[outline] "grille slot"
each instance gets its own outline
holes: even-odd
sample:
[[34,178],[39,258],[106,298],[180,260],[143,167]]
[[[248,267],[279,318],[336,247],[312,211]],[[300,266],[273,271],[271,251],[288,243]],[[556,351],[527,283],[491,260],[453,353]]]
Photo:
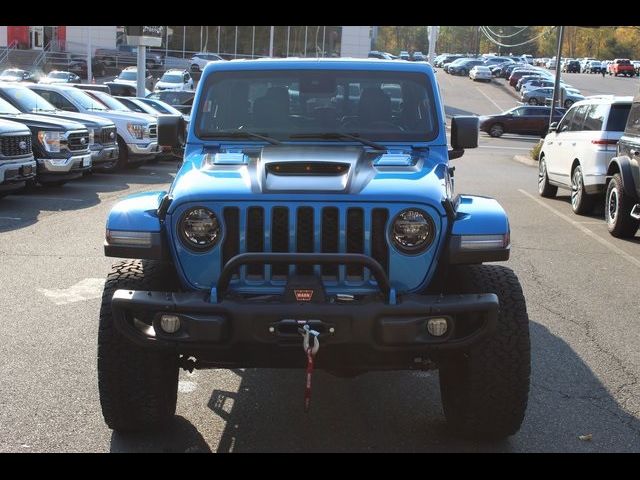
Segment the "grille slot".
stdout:
[[[359,208],[349,208],[347,215],[347,230],[346,243],[347,253],[364,253],[364,219],[363,210]],[[359,265],[347,265],[347,275],[348,279],[354,279],[348,277],[356,277],[355,279],[362,279],[363,273],[363,267]]]
[[[272,211],[272,223],[271,227],[272,241],[272,252],[289,252],[289,217],[288,208],[284,207],[274,207]],[[272,266],[273,277],[286,277],[288,270],[288,266],[281,264],[276,264]]]
[[[313,253],[314,235],[314,227],[313,223],[314,215],[314,210],[310,207],[302,207],[297,210],[296,241],[297,247],[296,251],[300,253]],[[297,273],[303,275],[309,275],[313,274],[313,265],[297,265]]]
[[[321,249],[322,253],[338,253],[339,245],[339,215],[338,208],[334,207],[327,207],[322,209],[322,221],[321,244]],[[337,277],[338,273],[338,265],[322,265],[321,270],[323,276],[330,276]]]
[[[231,258],[239,253],[239,245],[240,241],[239,230],[239,207],[226,207],[223,211],[224,222],[225,226],[225,239],[222,248],[222,265],[224,266]],[[238,269],[235,269],[232,278],[236,277],[238,273]]]
[[[264,211],[262,207],[250,207],[248,210],[246,232],[247,252],[260,252],[264,251]],[[255,264],[257,265],[247,265],[247,275],[255,277],[264,278],[264,266]]]
[[380,263],[387,275],[389,271],[389,258],[388,245],[385,237],[385,231],[388,218],[388,209],[376,208],[372,212],[371,245],[371,254],[374,259]]
[[[8,157],[14,157],[27,155],[32,152],[32,144],[31,135],[8,135],[0,137],[0,150],[3,156]],[[25,149],[20,149],[20,143],[25,141]]]

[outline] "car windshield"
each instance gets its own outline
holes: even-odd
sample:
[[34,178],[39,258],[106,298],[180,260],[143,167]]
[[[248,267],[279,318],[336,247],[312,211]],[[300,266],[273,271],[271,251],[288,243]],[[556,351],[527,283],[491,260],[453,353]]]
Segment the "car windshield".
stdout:
[[48,78],[59,79],[67,79],[69,74],[64,72],[52,72],[48,74]]
[[105,105],[111,110],[120,111],[130,111],[130,109],[121,102],[115,98],[103,92],[95,91],[91,91],[87,93],[95,98]]
[[270,71],[237,71],[219,72],[209,76],[203,86],[196,116],[196,134],[200,137],[223,137],[225,132],[243,129],[281,140],[290,140],[293,135],[332,132],[361,136],[373,140],[424,142],[434,139],[438,133],[437,108],[429,78],[424,73],[395,71],[293,70],[274,70]]
[[107,109],[105,105],[95,99],[83,91],[78,89],[72,88],[74,89],[70,89],[66,90],[67,95],[70,97],[83,108],[89,110],[106,111]]
[[41,96],[27,88],[13,87],[4,87],[2,90],[7,96],[11,98],[14,103],[17,104],[22,111],[31,112],[55,111],[56,107],[54,106]]
[[178,74],[170,74],[166,73],[161,77],[160,81],[170,83],[182,83],[182,75]]
[[17,114],[21,113],[21,112],[8,102],[0,97],[0,114]]
[[123,80],[131,81],[132,80],[137,80],[137,72],[131,71],[123,71],[118,77],[118,79]]

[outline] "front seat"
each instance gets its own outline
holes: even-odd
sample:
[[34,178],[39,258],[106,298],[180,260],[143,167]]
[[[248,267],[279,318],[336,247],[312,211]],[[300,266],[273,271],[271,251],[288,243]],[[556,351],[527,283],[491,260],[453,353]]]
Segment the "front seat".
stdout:
[[253,125],[259,127],[286,127],[289,123],[289,91],[287,86],[276,86],[268,88],[265,95],[255,100],[253,106]]
[[391,99],[382,89],[373,87],[367,87],[362,91],[358,106],[358,110],[359,122],[363,125],[370,125],[377,122],[383,122],[392,123],[392,104]]

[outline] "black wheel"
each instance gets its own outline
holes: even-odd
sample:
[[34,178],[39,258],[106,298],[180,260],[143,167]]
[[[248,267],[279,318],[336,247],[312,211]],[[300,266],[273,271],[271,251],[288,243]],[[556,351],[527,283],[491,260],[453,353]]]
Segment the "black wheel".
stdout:
[[504,131],[504,128],[502,124],[498,123],[496,123],[490,127],[489,132],[490,136],[497,138],[503,135]]
[[591,213],[595,204],[595,196],[588,194],[585,190],[582,170],[580,165],[576,165],[572,173],[571,182],[571,203],[574,213],[581,215],[585,215]]
[[528,103],[532,105],[538,105],[539,103],[539,101],[534,97],[533,97],[529,99]]
[[139,164],[129,164],[129,153],[127,145],[125,141],[118,135],[117,140],[119,149],[119,153],[117,161],[109,167],[103,168],[107,171],[112,171],[137,168],[141,165]]
[[542,155],[539,160],[538,191],[540,196],[548,198],[552,198],[556,196],[558,187],[550,184],[549,182],[546,164],[546,161],[543,155]]
[[98,337],[98,382],[100,401],[105,422],[111,429],[121,431],[131,431],[147,429],[159,426],[174,417],[176,405],[179,368],[177,354],[141,348],[123,336],[114,328],[111,307],[111,300],[114,292],[119,289],[154,290],[171,291],[178,288],[175,284],[176,272],[169,264],[138,260],[126,260],[115,264],[105,283],[100,314]]
[[499,439],[518,432],[524,418],[528,399],[531,366],[530,355],[529,322],[525,300],[518,278],[511,269],[497,265],[470,265],[453,270],[448,280],[450,293],[493,293],[497,295],[500,305],[497,328],[487,339],[465,352],[445,357],[439,362],[441,395],[444,412],[450,426],[465,437]]
[[605,200],[605,218],[609,232],[615,237],[624,238],[629,238],[634,237],[640,225],[640,220],[637,220],[629,215],[635,203],[633,198],[625,193],[621,175],[616,172],[609,182],[606,193]]

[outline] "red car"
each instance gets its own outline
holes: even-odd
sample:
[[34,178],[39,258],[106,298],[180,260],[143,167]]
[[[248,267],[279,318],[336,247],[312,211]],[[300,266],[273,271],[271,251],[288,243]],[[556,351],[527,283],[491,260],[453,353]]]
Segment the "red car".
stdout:
[[514,70],[509,77],[509,85],[515,88],[518,81],[522,76],[526,75],[530,75],[539,74],[541,70]]
[[615,59],[608,67],[609,74],[614,76],[623,75],[632,77],[635,76],[635,69],[633,65],[629,59]]

